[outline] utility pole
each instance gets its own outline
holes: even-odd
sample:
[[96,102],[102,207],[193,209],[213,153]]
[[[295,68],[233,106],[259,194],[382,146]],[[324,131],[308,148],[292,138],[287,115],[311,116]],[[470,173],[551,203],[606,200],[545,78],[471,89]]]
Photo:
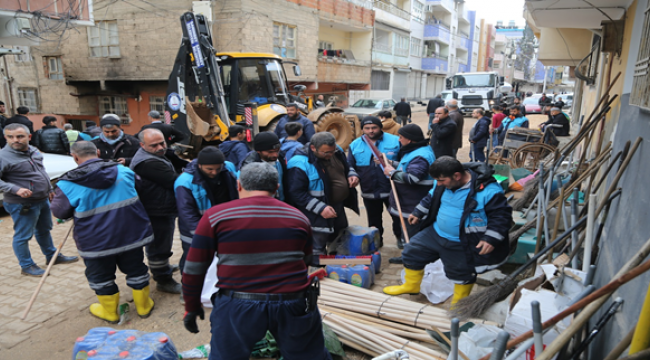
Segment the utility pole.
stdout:
[[547,78],[547,68],[548,67],[544,66],[544,77],[542,93],[544,94],[546,90]]

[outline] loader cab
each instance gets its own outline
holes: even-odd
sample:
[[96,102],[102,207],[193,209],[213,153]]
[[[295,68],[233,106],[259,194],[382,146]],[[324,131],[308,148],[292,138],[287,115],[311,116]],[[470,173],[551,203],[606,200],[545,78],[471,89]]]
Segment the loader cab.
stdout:
[[286,112],[285,106],[293,100],[288,90],[286,75],[280,57],[272,54],[254,53],[217,53],[217,57],[220,61],[221,78],[224,89],[225,100],[228,106],[228,111],[230,119],[235,122],[241,121],[241,117],[244,113],[244,103],[257,103],[258,107],[266,108],[271,107],[278,113]]

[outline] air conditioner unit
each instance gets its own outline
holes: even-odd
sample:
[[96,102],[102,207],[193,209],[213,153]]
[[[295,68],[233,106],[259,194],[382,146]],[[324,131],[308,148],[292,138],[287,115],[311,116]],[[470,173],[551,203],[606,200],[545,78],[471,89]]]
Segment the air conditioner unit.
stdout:
[[20,32],[24,31],[31,30],[31,27],[30,20],[26,18],[21,18],[19,17],[14,19],[15,29]]

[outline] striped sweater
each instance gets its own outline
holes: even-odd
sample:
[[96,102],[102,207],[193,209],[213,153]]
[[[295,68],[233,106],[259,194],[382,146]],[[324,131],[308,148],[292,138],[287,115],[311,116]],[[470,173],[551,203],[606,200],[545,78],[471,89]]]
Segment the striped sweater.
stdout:
[[303,291],[308,286],[307,269],[312,253],[312,234],[309,221],[300,211],[274,198],[263,196],[256,196],[232,201],[213,207],[205,212],[196,229],[187,257],[182,280],[186,311],[195,311],[201,307],[200,297],[205,275],[216,253],[219,258],[217,269],[220,289],[254,293],[291,293]]

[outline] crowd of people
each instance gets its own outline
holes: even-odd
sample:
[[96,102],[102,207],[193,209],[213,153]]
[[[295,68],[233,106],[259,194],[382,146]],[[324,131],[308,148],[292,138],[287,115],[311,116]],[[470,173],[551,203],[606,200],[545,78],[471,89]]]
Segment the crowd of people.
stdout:
[[[220,288],[211,298],[215,310],[211,315],[213,359],[245,358],[268,328],[277,338],[285,358],[331,359],[324,346],[321,322],[315,301],[311,300],[312,281],[308,276],[309,266],[319,266],[319,256],[335,252],[335,239],[348,225],[346,207],[359,214],[359,195],[365,207],[368,225],[380,230],[379,249],[384,245],[383,208],[390,214],[392,232],[403,255],[389,261],[404,264],[406,283],[383,289],[389,295],[419,292],[425,264],[441,259],[448,277],[456,284],[452,304],[469,294],[477,275],[504,263],[509,252],[508,233],[512,214],[501,188],[492,177],[493,169],[484,162],[484,150],[494,132],[500,135],[512,127],[529,125],[519,106],[510,107],[507,118],[497,105],[491,118],[479,109],[471,115],[478,120],[470,137],[477,163],[461,164],[456,157],[461,146],[464,120],[456,99],[444,103],[437,97],[428,105],[429,137],[419,125],[409,123],[410,113],[398,115],[398,124],[392,127],[390,112],[363,118],[360,125],[363,135],[352,142],[346,154],[330,132],[315,132],[313,124],[292,105],[273,131],[258,133],[247,147],[245,128],[236,124],[229,128],[229,139],[218,146],[205,146],[190,163],[174,154],[169,145],[183,139],[184,134],[161,122],[159,112],[149,112],[151,122],[134,136],[125,133],[116,114],[105,114],[97,127],[81,132],[69,128],[58,130],[49,118],[38,135],[20,118],[3,126],[7,145],[0,152],[0,191],[5,192],[5,207],[14,221],[14,250],[23,274],[37,276],[44,274],[29,255],[28,242],[34,234],[48,263],[53,260],[52,217],[74,220],[74,237],[80,257],[84,260],[86,277],[99,302],[90,305],[91,314],[110,323],[117,323],[120,293],[115,281],[116,268],[126,275],[138,316],[149,317],[155,306],[150,290],[150,273],[158,291],[178,295],[185,308],[184,324],[189,332],[198,332],[197,318],[205,318],[200,298],[205,286]],[[42,164],[42,152],[56,149],[72,156],[78,167],[62,176],[54,189]],[[182,248],[180,263],[181,283],[174,279],[175,266],[171,262],[173,238],[177,222]],[[214,262],[217,268],[218,284],[205,285],[205,277]],[[54,264],[78,261],[78,257],[59,254]],[[555,109],[551,125],[561,120]]]

